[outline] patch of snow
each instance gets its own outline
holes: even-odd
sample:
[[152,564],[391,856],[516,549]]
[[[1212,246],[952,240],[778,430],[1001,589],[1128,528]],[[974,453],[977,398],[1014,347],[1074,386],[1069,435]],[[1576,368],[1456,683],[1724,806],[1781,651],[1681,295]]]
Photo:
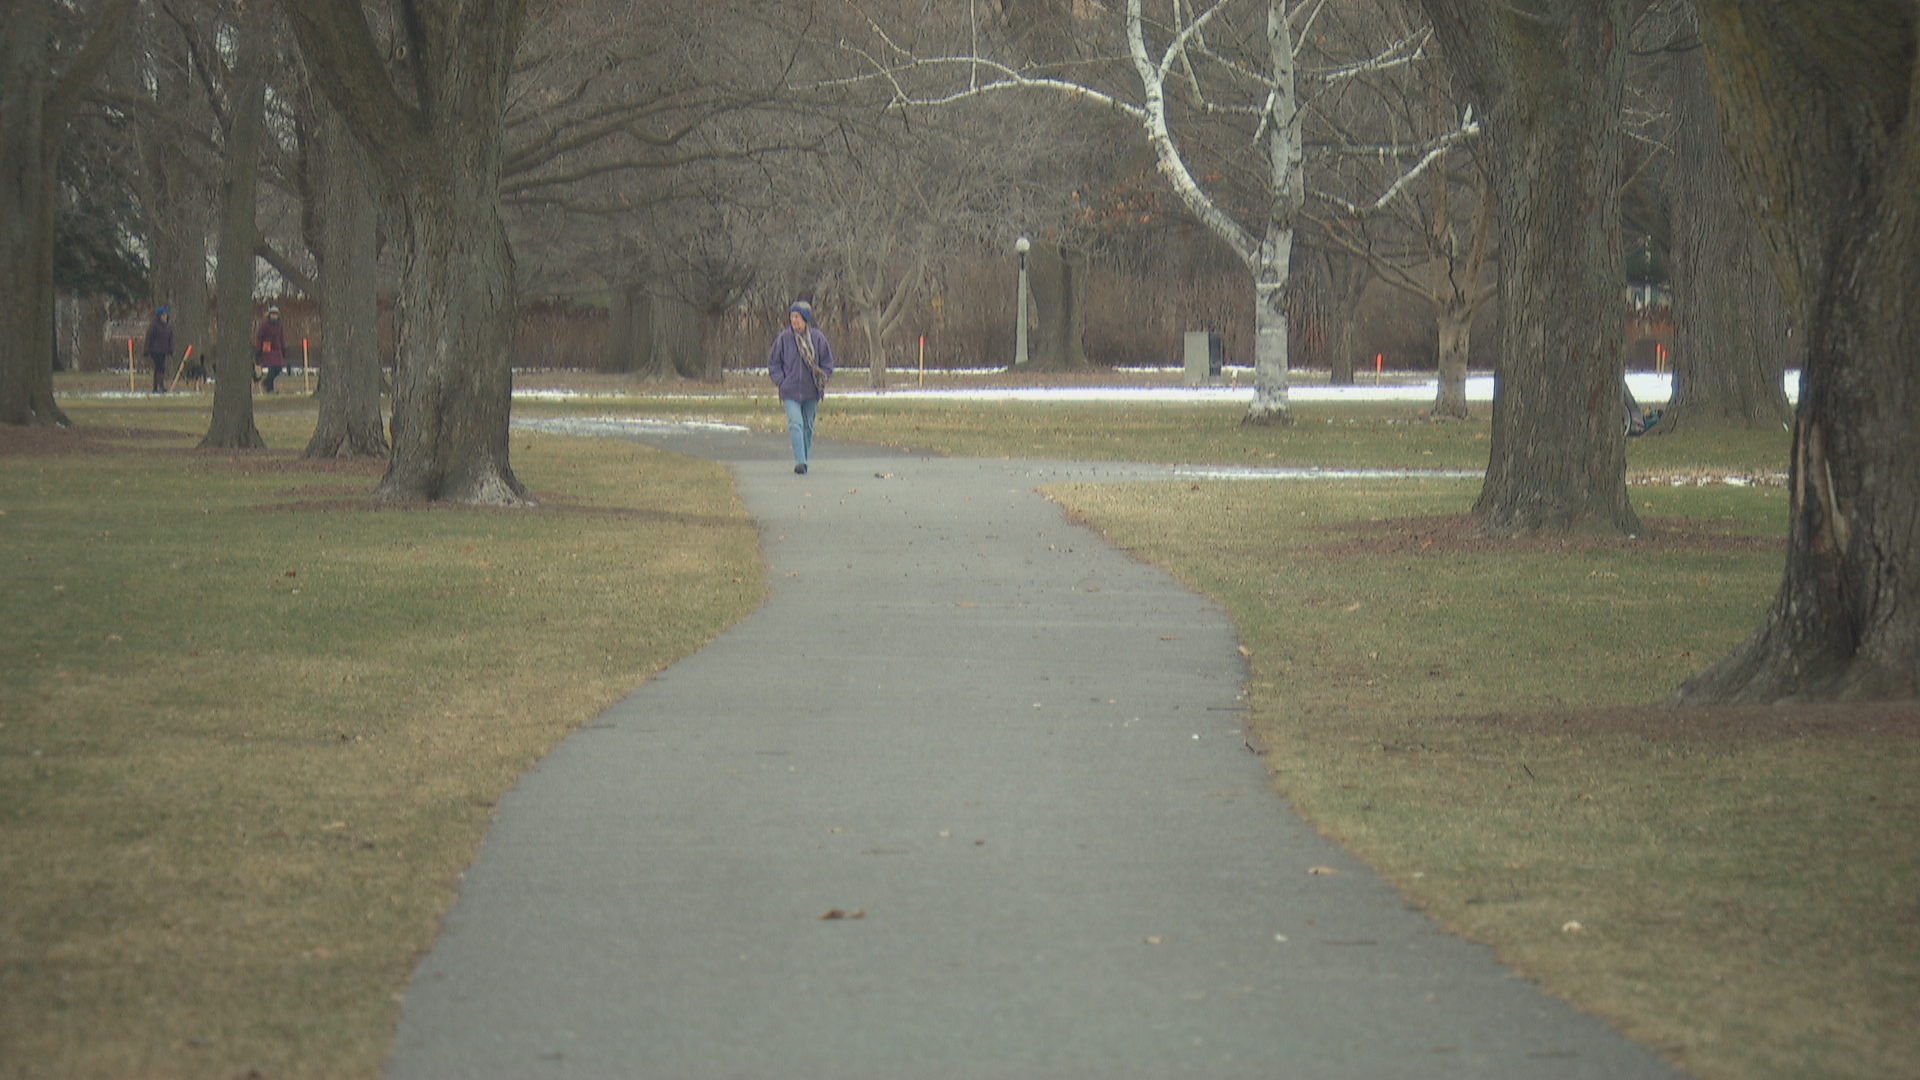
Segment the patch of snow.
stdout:
[[511,425],[517,429],[568,435],[590,435],[620,437],[643,433],[662,434],[692,431],[743,433],[751,430],[743,425],[710,420],[615,416],[579,417],[528,417],[514,416]]

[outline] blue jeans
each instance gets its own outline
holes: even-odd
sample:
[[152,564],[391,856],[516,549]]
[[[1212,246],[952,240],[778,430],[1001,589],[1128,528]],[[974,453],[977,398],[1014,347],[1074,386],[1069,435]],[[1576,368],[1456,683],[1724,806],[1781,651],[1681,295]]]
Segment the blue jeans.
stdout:
[[818,399],[803,401],[782,398],[788,421],[789,434],[796,464],[808,464],[815,426],[815,419],[819,403]]

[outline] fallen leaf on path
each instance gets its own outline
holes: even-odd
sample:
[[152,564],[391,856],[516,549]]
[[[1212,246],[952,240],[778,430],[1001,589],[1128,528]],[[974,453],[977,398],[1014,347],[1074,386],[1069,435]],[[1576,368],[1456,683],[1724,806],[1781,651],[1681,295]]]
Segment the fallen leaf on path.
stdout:
[[864,909],[857,909],[850,912],[836,908],[828,911],[818,918],[823,921],[846,920],[855,920],[864,918],[865,914]]
[[1311,875],[1334,875],[1339,872],[1333,868],[1324,866],[1316,866],[1310,868],[1307,872]]

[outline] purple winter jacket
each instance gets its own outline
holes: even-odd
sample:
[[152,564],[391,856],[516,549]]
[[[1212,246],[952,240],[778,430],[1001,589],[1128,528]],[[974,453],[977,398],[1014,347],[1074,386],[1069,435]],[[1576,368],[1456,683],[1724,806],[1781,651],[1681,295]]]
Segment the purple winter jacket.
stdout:
[[151,319],[145,335],[145,351],[149,356],[159,355],[163,356],[172,354],[174,343],[174,331],[171,322],[156,314]]
[[[801,401],[814,400],[823,397],[823,391],[816,386],[810,372],[801,356],[795,332],[789,327],[780,332],[773,344],[768,357],[769,374],[782,399]],[[825,334],[816,327],[810,325],[807,330],[814,344],[817,360],[823,372],[830,376],[834,370],[831,349]]]

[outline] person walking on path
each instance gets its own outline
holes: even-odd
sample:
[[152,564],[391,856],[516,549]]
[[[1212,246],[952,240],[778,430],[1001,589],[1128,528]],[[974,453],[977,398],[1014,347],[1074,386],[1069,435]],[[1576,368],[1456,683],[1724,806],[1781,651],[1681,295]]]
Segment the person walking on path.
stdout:
[[831,347],[824,333],[815,326],[812,306],[807,300],[797,300],[789,307],[789,328],[782,330],[773,343],[768,359],[769,374],[782,400],[788,420],[788,428],[795,462],[794,473],[807,474],[817,410],[833,371]]
[[153,374],[152,393],[164,393],[168,361],[173,350],[173,328],[171,323],[170,310],[167,306],[161,306],[154,312],[145,334],[145,353],[150,359]]
[[274,384],[285,366],[286,336],[278,306],[271,306],[256,332],[254,345],[256,362],[264,371],[263,392],[275,393]]

